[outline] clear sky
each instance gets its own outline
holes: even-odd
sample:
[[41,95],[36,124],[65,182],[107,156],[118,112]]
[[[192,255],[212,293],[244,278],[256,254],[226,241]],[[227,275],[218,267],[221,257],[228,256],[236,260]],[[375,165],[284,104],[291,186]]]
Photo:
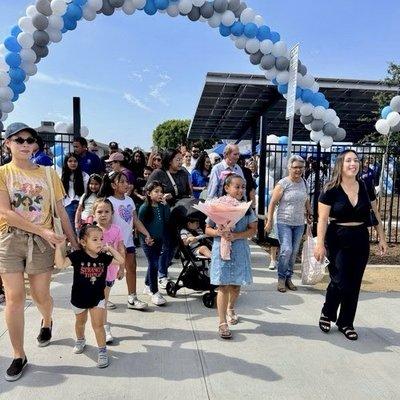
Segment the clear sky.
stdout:
[[[236,48],[230,39],[221,37],[217,29],[212,29],[206,23],[192,22],[185,17],[172,18],[162,14],[150,16],[138,11],[130,17],[120,12],[108,17],[101,15],[91,22],[80,21],[77,29],[64,35],[62,42],[50,45],[50,55],[38,64],[39,73],[27,83],[27,90],[18,100],[14,111],[6,122],[22,121],[37,127],[42,120],[72,121],[72,96],[80,96],[82,100],[82,122],[89,127],[91,137],[103,142],[116,140],[123,146],[139,145],[147,150],[150,146],[152,130],[165,119],[182,118],[193,118],[207,72],[261,73],[259,68],[251,65],[246,54]],[[300,42],[300,57],[313,75],[324,77],[378,79],[385,77],[388,61],[400,62],[400,6],[398,0],[365,1],[265,0],[247,0],[247,4],[261,14],[272,29],[278,31],[289,46]],[[35,0],[0,0],[0,41],[9,35],[10,29]]]

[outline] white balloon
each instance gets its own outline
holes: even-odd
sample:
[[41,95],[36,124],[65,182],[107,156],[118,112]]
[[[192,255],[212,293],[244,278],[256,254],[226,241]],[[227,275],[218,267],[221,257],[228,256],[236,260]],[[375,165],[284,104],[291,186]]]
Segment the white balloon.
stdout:
[[179,16],[179,9],[178,4],[170,4],[167,9],[167,14],[171,17],[175,17]]
[[314,84],[315,80],[313,76],[309,74],[306,74],[303,78],[303,88],[312,88]]
[[206,0],[192,0],[193,5],[199,7],[203,6]]
[[36,31],[36,29],[33,25],[32,20],[30,17],[21,17],[18,22],[18,24],[21,30],[28,33],[33,34],[34,31]]
[[1,56],[0,59],[0,72],[5,72],[9,71],[10,67],[9,66]]
[[312,129],[311,124],[306,124],[305,127],[308,131],[312,131]]
[[7,102],[2,102],[0,105],[0,110],[1,108],[2,112],[9,114],[10,113],[14,110],[14,104],[10,101],[5,101]]
[[192,9],[193,6],[191,0],[181,0],[178,6],[181,13],[185,15],[189,14]]
[[317,93],[319,91],[320,87],[318,83],[316,82],[314,82],[313,86],[311,88],[312,92]]
[[322,131],[311,131],[310,134],[310,139],[316,143],[317,143],[321,140],[324,135]]
[[28,76],[32,76],[36,74],[37,72],[37,65],[33,63],[26,62],[22,62],[20,66],[25,72]]
[[324,119],[325,112],[325,108],[321,106],[316,106],[318,107],[315,107],[312,114],[315,120],[316,119]]
[[258,52],[260,44],[259,40],[255,38],[254,38],[247,40],[245,47],[248,52],[252,54],[254,54]]
[[296,99],[295,102],[295,110],[298,111],[299,111],[302,105],[303,105],[303,101],[299,98],[300,99]]
[[11,80],[9,74],[8,74],[5,72],[0,72],[0,86],[8,86],[10,84]]
[[390,127],[393,127],[400,123],[400,114],[394,110],[387,115],[386,119]]
[[62,30],[64,26],[64,23],[63,18],[57,15],[52,15],[48,17],[49,25],[48,29],[60,30],[60,31]]
[[267,39],[260,42],[260,51],[264,54],[269,54],[271,53],[274,46],[273,42],[271,40]]
[[215,28],[219,27],[220,23],[221,25],[222,15],[219,13],[214,13],[212,17],[208,19],[208,23],[210,27]]
[[281,71],[277,74],[276,79],[279,84],[284,84],[288,83],[289,79],[289,72],[287,71]]
[[50,5],[54,15],[56,15],[60,16],[64,15],[67,9],[67,5],[65,1],[63,0],[52,0]]
[[263,25],[264,25],[265,22],[263,17],[260,15],[256,15],[254,19],[254,23],[259,27]]
[[0,102],[5,102],[9,101],[13,98],[14,94],[13,90],[9,87],[7,86],[0,86]]
[[87,21],[92,21],[96,19],[97,14],[95,10],[89,7],[87,7],[83,9],[83,18]]
[[247,8],[241,12],[240,20],[243,24],[247,24],[254,21],[256,15],[255,11],[251,8]]
[[229,27],[232,26],[235,21],[236,18],[234,13],[230,10],[226,10],[222,15],[222,19],[221,20],[222,24]]
[[31,49],[22,49],[20,52],[20,54],[21,60],[26,62],[33,63],[35,62],[37,57],[35,52]]
[[67,131],[67,127],[68,127],[67,123],[59,121],[55,123],[54,128],[55,132],[60,133],[66,133]]
[[[102,8],[103,4],[102,0],[88,0],[86,5],[96,12],[97,11],[98,11]],[[135,7],[138,8],[136,5],[135,3]]]
[[333,137],[325,135],[320,139],[320,144],[322,148],[326,149],[331,147],[333,143]]
[[137,9],[141,9],[145,6],[146,2],[146,0],[133,0],[134,4]]
[[279,137],[273,134],[267,136],[267,144],[278,144],[279,142]]
[[381,134],[383,135],[387,135],[388,134],[390,130],[390,126],[387,120],[383,119],[379,119],[376,123],[375,126],[376,130]]
[[8,50],[6,48],[4,44],[0,44],[0,56],[5,56],[3,55],[7,54]]
[[27,7],[26,11],[26,15],[32,18],[33,17],[37,14],[39,13],[35,6],[36,5],[29,5],[31,6]]
[[245,49],[246,45],[248,39],[243,35],[243,36],[238,37],[235,41],[235,46],[239,49]]
[[122,7],[123,12],[127,15],[131,15],[135,12],[136,8],[135,5],[132,0],[125,0],[125,2],[123,6]]
[[83,137],[87,137],[89,134],[89,130],[86,126],[82,126],[81,129],[81,136]]
[[276,78],[277,75],[279,71],[274,67],[269,70],[265,71],[264,76],[265,74],[266,79],[271,81]]
[[300,111],[301,115],[304,116],[310,116],[312,113],[314,109],[313,105],[309,103],[305,103],[301,106]]
[[70,133],[70,134],[74,133],[74,127],[73,123],[69,123],[68,125],[67,123],[66,133]]
[[62,35],[61,31],[52,29],[51,30],[47,30],[47,32],[49,36],[51,42],[56,43],[60,42],[62,39]]
[[30,49],[34,44],[33,36],[29,33],[25,32],[22,32],[17,36],[17,40],[20,45],[23,49]]
[[335,111],[335,110],[328,108],[330,109],[325,110],[324,121],[327,122],[333,122],[337,115]]
[[278,41],[273,45],[272,54],[273,55],[276,57],[282,57],[286,55],[287,51],[287,47],[286,43],[282,41]]
[[8,116],[8,114],[4,112],[3,111],[2,118],[1,116],[0,121],[2,121],[2,122],[6,120]]
[[390,102],[390,107],[395,111],[400,112],[400,95],[397,95],[392,98]]
[[337,115],[332,121],[333,124],[337,127],[339,127],[340,123],[340,119]]

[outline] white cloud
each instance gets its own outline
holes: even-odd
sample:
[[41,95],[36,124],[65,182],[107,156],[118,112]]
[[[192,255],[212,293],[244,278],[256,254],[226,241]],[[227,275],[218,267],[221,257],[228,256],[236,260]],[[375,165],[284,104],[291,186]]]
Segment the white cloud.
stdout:
[[129,78],[132,80],[136,80],[143,81],[143,75],[140,73],[136,71],[131,71],[129,75]]
[[124,99],[129,103],[133,105],[146,111],[152,112],[150,111],[153,111],[140,100],[131,94],[129,93],[125,93],[123,96]]
[[161,80],[161,81],[155,84],[151,85],[150,86],[150,90],[149,95],[157,100],[163,104],[167,106],[169,106],[169,104],[168,100],[162,92],[164,87],[173,79],[164,72],[163,72],[158,75]]

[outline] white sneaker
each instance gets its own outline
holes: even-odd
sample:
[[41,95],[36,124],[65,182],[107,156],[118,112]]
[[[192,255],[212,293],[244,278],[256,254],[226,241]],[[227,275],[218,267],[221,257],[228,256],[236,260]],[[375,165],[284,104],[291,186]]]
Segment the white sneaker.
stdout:
[[75,354],[79,354],[83,353],[86,344],[86,340],[84,339],[77,339],[75,343],[75,345],[73,349],[73,353]]
[[109,324],[108,324],[104,325],[104,326],[106,337],[106,344],[108,344],[112,343],[114,338],[113,337],[111,333],[111,329]]
[[107,309],[109,310],[113,310],[117,308],[117,306],[113,303],[110,301],[108,301],[107,304]]
[[162,289],[166,289],[166,287],[169,281],[169,278],[168,277],[164,277],[159,279],[159,287]]
[[130,309],[142,310],[148,307],[148,304],[138,299],[136,295],[129,295],[128,298],[127,307]]
[[166,299],[162,296],[160,292],[157,292],[151,296],[151,300],[154,305],[160,306],[166,304]]
[[271,261],[269,266],[268,269],[271,270],[275,270],[276,268],[276,266],[277,262],[275,261]]
[[145,285],[143,290],[143,294],[148,295],[152,295],[153,293],[151,291],[149,286]]
[[97,367],[100,368],[106,368],[109,364],[109,360],[107,352],[107,350],[99,350],[98,354],[98,358]]

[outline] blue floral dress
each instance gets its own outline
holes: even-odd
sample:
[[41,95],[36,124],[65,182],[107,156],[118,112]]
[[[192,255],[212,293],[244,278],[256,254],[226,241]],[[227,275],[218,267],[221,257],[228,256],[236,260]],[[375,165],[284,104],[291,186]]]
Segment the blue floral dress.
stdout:
[[[210,272],[210,276],[211,284],[216,285],[249,285],[253,281],[252,276],[250,250],[248,239],[239,239],[232,242],[231,253],[231,260],[222,260],[220,254],[220,245],[221,239],[219,236],[214,238],[212,249],[212,254]],[[233,230],[233,232],[242,232],[247,230],[249,224],[257,221],[257,217],[252,210],[249,214],[240,219]],[[207,224],[213,228],[217,225],[208,218]]]

